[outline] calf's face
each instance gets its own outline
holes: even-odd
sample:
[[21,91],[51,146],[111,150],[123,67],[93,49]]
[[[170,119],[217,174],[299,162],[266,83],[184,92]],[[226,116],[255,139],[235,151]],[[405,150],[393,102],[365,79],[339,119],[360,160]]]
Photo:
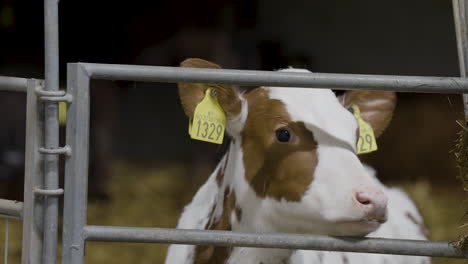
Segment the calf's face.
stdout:
[[[371,124],[377,136],[381,134],[390,121],[395,105],[395,94],[387,92],[354,91],[337,98],[331,90],[271,87],[257,88],[246,94],[241,95],[235,87],[223,85],[186,84],[180,83],[179,90],[184,110],[189,117],[193,116],[194,107],[200,102],[206,89],[210,87],[218,91],[218,99],[227,116],[227,130],[238,143],[242,154],[242,163],[237,172],[242,177],[234,181],[242,181],[247,187],[236,193],[236,203],[242,212],[243,218],[236,221],[250,221],[257,224],[259,230],[265,228],[270,231],[312,233],[336,235],[364,235],[377,229],[387,218],[386,203],[387,199],[378,182],[365,168],[358,159],[355,149],[358,135],[357,121],[349,110],[351,104],[356,104],[360,107],[363,117]],[[181,64],[186,67],[220,68],[216,65],[199,59],[188,59]],[[308,72],[304,70],[288,69],[287,71]]]

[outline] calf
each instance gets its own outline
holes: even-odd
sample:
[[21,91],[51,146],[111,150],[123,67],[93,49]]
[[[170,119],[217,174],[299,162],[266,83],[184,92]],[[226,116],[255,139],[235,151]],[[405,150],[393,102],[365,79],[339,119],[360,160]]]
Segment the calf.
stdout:
[[[187,229],[227,230],[249,232],[286,232],[331,235],[364,236],[369,234],[393,238],[426,239],[421,229],[422,221],[416,208],[409,198],[400,190],[387,188],[378,181],[373,171],[362,164],[356,154],[356,146],[358,134],[358,122],[350,111],[350,106],[356,104],[360,108],[362,116],[373,128],[376,136],[380,135],[389,123],[396,103],[395,94],[390,92],[350,91],[337,98],[331,90],[271,87],[261,87],[244,94],[240,93],[235,86],[225,85],[179,83],[179,92],[184,111],[189,118],[193,117],[195,108],[205,95],[207,88],[215,90],[218,101],[226,115],[226,129],[232,140],[229,149],[212,174],[183,212],[177,227]],[[189,263],[253,263],[257,264],[290,263],[428,263],[429,258],[365,254],[276,249],[212,247],[208,246],[172,245],[169,249],[166,264]],[[183,67],[210,68],[221,68],[217,65],[200,59],[189,59],[181,63]],[[309,72],[297,69],[285,69],[289,72]]]

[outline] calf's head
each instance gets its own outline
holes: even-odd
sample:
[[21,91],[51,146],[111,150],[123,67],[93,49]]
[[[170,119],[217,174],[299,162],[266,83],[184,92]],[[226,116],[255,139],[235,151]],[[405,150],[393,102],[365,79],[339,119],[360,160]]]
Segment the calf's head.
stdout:
[[[232,148],[236,148],[239,157],[225,173],[225,177],[230,177],[230,187],[235,193],[236,205],[238,213],[232,216],[233,225],[246,226],[258,231],[294,232],[339,235],[364,235],[377,229],[387,218],[387,199],[377,180],[362,164],[356,154],[356,144],[358,136],[358,124],[350,110],[350,105],[355,104],[360,107],[362,116],[373,128],[378,137],[390,122],[396,101],[395,94],[390,92],[356,91],[347,92],[337,98],[331,90],[271,87],[259,87],[246,94],[239,93],[236,87],[227,85],[197,84],[179,83],[179,91],[184,111],[189,117],[193,117],[195,107],[202,99],[207,88],[216,89],[219,103],[226,113],[227,121],[226,129],[233,139]],[[217,65],[200,59],[189,59],[180,64],[184,67],[211,68],[221,68]],[[288,69],[283,71],[306,72],[306,70]],[[236,159],[231,156],[227,159]]]

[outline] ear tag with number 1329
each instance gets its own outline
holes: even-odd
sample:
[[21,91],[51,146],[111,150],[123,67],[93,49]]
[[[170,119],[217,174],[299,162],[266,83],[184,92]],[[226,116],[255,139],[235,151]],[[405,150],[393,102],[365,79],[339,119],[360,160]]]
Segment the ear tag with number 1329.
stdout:
[[356,148],[357,150],[357,154],[364,154],[372,152],[377,150],[377,145],[373,130],[371,126],[365,121],[362,119],[359,107],[354,104],[352,105],[353,113],[358,122],[359,131],[358,135],[359,137]]
[[217,98],[211,94],[212,89],[210,88],[205,91],[205,96],[201,102],[196,106],[194,114],[193,120],[189,120],[189,134],[192,139],[204,141],[217,144],[221,144],[223,140],[225,128],[226,120],[225,114],[223,110],[219,104]]

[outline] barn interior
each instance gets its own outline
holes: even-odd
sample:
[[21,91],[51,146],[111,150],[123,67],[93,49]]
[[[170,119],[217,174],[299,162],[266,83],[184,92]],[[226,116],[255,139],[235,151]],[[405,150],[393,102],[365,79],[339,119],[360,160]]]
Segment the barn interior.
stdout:
[[[66,62],[83,62],[176,66],[185,58],[196,57],[207,59],[231,69],[274,70],[290,66],[306,68],[314,72],[430,76],[460,76],[451,1],[441,0],[385,1],[298,1],[259,0],[177,1],[60,1],[60,82],[64,89],[66,82]],[[179,102],[176,85],[117,81],[92,81],[89,207],[88,220],[90,224],[156,227],[174,227],[181,210],[214,167],[225,147],[191,140],[187,134],[187,121]],[[457,178],[458,172],[452,150],[461,127],[455,122],[463,118],[461,95],[450,95],[399,93],[397,109],[390,127],[379,139],[379,151],[361,156],[362,160],[376,168],[379,177],[384,183],[404,187],[415,200],[424,217],[432,240],[454,240],[468,229],[462,225],[468,222],[466,196]],[[44,79],[43,1],[1,0],[0,8],[0,75]],[[0,99],[0,198],[22,200],[23,192],[26,94],[1,91]],[[101,243],[87,243],[86,263],[163,263],[166,245]],[[21,223],[13,221],[10,237],[10,261],[18,264],[21,254]],[[461,260],[434,259],[434,263],[461,263]],[[62,142],[66,132],[62,128]],[[5,228],[0,228],[0,238]]]

